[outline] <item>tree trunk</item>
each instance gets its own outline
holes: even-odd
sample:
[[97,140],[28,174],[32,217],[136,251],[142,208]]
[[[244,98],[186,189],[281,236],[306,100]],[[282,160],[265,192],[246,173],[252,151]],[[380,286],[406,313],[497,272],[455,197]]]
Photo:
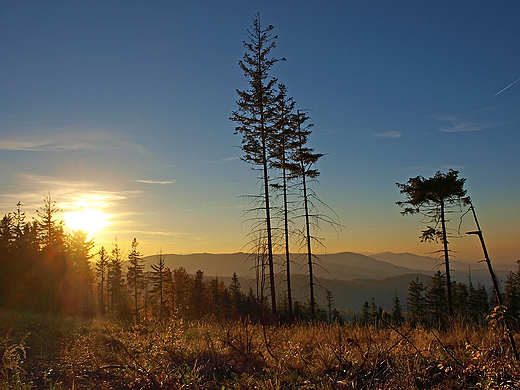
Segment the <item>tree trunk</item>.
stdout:
[[451,286],[450,265],[448,244],[446,228],[445,221],[445,207],[444,202],[442,199],[440,203],[442,233],[443,249],[444,253],[446,274],[447,288],[448,309],[449,311],[450,319],[453,319],[452,295]]

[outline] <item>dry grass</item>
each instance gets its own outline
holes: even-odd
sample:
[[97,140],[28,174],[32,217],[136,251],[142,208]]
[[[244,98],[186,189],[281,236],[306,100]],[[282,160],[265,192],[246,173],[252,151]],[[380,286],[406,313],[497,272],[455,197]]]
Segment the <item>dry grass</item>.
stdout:
[[247,322],[218,323],[214,322],[189,323],[179,320],[166,324],[147,324],[125,329],[113,322],[98,320],[84,324],[39,317],[12,317],[0,323],[1,388],[12,389],[304,389],[504,389],[520,387],[520,365],[510,356],[507,341],[502,332],[490,327],[480,328],[457,326],[446,332],[415,329],[404,326],[398,329],[378,329],[322,324],[267,327]]

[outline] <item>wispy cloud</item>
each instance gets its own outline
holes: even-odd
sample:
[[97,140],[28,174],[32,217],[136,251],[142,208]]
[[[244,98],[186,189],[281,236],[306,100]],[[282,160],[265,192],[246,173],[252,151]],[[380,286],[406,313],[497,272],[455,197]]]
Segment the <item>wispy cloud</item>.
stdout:
[[390,132],[380,133],[375,135],[376,137],[383,138],[398,138],[402,136],[402,133],[397,131],[392,131]]
[[236,160],[240,159],[238,158],[240,157],[228,157],[230,158],[225,158],[218,161],[213,161],[214,164],[222,164]]
[[162,185],[171,184],[176,182],[176,180],[165,181],[147,180],[134,180],[137,182],[147,184],[158,184]]
[[440,131],[449,133],[458,132],[470,132],[479,131],[493,126],[489,124],[465,120],[460,118],[460,116],[452,115],[441,115],[436,117],[437,120],[444,122],[448,122],[448,124],[439,128]]
[[99,190],[99,185],[91,182],[66,180],[50,176],[30,174],[17,174],[14,176],[16,184],[9,192],[0,195],[0,209],[7,211],[12,211],[19,200],[24,204],[24,209],[35,210],[41,206],[45,197],[50,194],[52,198],[58,202],[58,207],[64,211],[73,210],[83,207],[115,208],[119,206],[128,199],[139,195],[138,193],[127,191],[117,191]]
[[122,234],[120,235],[127,234],[137,235],[148,236],[158,236],[179,237],[185,235],[185,233],[172,232],[156,230],[124,230],[119,229],[108,233],[117,234]]
[[62,132],[51,134],[40,134],[17,136],[3,137],[0,141],[0,150],[47,152],[74,151],[82,150],[93,151],[104,151],[117,149],[136,150],[144,154],[148,153],[142,146],[128,142],[109,133],[100,131],[82,132]]

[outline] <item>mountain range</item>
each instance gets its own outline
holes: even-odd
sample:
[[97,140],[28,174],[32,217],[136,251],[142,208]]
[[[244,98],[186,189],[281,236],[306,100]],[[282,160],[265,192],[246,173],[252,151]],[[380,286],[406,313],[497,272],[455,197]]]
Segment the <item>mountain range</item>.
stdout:
[[[363,303],[374,298],[376,304],[389,311],[392,307],[396,293],[405,309],[409,282],[417,278],[426,285],[430,277],[438,270],[445,271],[442,259],[417,255],[410,253],[399,253],[385,252],[368,255],[350,252],[343,252],[333,254],[321,254],[314,268],[314,274],[322,288],[318,290],[318,303],[322,306],[326,305],[324,298],[326,288],[333,293],[336,309],[343,311],[359,311]],[[183,267],[191,274],[201,269],[206,277],[218,277],[227,284],[235,271],[239,277],[245,293],[253,283],[255,272],[255,261],[250,255],[241,252],[229,254],[220,254],[202,253],[182,255],[176,254],[163,254],[166,266],[172,269]],[[490,286],[489,274],[485,264],[477,262],[470,264],[457,261],[451,261],[452,280],[468,283],[470,274],[474,286],[481,285]],[[306,300],[306,274],[308,269],[306,256],[294,254],[292,258],[291,271],[294,289],[293,293],[296,300]],[[285,287],[283,257],[278,254],[275,258],[278,290],[283,291]],[[157,263],[158,255],[144,257],[148,270],[151,264]],[[510,270],[494,270],[500,279],[505,279]]]

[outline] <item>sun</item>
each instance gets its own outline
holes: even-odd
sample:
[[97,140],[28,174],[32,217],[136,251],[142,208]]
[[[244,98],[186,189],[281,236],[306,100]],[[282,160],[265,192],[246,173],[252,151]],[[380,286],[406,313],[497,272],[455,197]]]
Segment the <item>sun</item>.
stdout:
[[104,227],[108,226],[110,223],[106,220],[108,216],[100,211],[99,210],[91,209],[86,208],[81,211],[69,212],[64,213],[63,216],[66,226],[73,230],[81,230],[87,233],[92,233],[97,231]]

